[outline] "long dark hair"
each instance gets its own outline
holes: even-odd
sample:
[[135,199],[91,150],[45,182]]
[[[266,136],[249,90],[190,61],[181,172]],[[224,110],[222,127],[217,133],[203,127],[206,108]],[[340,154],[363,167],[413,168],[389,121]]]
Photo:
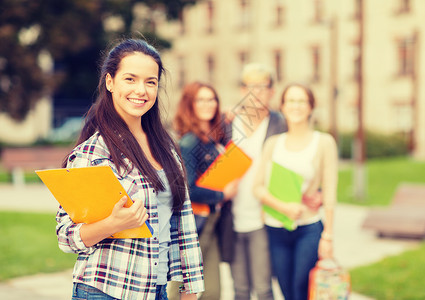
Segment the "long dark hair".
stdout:
[[[220,111],[220,103],[218,95],[215,89],[211,85],[197,81],[195,81],[186,85],[183,90],[181,98],[179,102],[176,116],[174,122],[174,126],[178,134],[182,136],[188,132],[192,132],[205,143],[211,140],[214,142],[220,142],[224,137],[224,129],[222,125]],[[204,87],[209,89],[212,91],[217,102],[217,108],[214,116],[210,122],[211,132],[206,132],[202,131],[199,125],[199,121],[194,111],[194,104],[199,90]]]
[[[106,77],[108,73],[114,78],[123,58],[136,52],[140,52],[153,58],[158,65],[158,82],[164,70],[160,56],[157,50],[146,42],[138,39],[125,39],[105,55],[102,66],[97,91],[97,96],[96,100],[87,113],[84,126],[80,134],[77,144],[82,143],[98,131],[103,138],[111,154],[111,159],[120,171],[129,172],[132,168],[136,167],[156,191],[163,191],[165,188],[156,171],[146,157],[140,146],[124,121],[117,112],[114,107],[111,94],[106,87]],[[180,156],[178,149],[170,136],[163,126],[158,105],[158,95],[155,104],[142,116],[141,125],[147,136],[152,155],[163,167],[169,182],[173,198],[173,211],[180,211],[185,200],[186,182],[183,169],[176,160],[173,150]],[[132,164],[128,166],[124,161],[124,157],[130,160]]]

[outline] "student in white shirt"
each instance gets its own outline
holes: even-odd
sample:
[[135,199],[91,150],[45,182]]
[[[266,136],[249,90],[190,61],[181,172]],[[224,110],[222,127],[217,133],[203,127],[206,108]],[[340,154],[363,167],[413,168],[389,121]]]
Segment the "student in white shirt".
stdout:
[[272,74],[268,68],[260,64],[249,64],[243,69],[241,81],[243,98],[237,107],[237,113],[232,123],[232,140],[249,156],[253,159],[252,165],[240,180],[238,191],[233,200],[233,206],[232,210],[235,235],[235,255],[230,265],[234,284],[235,300],[249,300],[251,293],[255,294],[259,300],[273,300],[271,281],[271,270],[267,234],[264,227],[261,204],[259,200],[253,193],[252,187],[257,170],[264,142],[268,136],[284,132],[286,128],[284,120],[281,113],[270,111],[269,103],[273,95],[273,81]]

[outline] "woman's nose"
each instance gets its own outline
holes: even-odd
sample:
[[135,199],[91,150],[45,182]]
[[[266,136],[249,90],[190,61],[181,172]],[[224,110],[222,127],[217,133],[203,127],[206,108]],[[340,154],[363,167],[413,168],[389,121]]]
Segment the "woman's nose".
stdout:
[[139,84],[138,83],[136,89],[136,93],[139,95],[144,95],[146,92],[146,88],[144,83],[143,82]]

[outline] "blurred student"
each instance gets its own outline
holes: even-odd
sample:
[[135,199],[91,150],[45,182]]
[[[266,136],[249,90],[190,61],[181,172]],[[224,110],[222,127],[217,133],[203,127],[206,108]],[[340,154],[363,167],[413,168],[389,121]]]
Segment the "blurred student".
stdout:
[[254,194],[252,189],[255,175],[258,171],[258,167],[264,142],[269,136],[284,132],[286,128],[285,121],[281,114],[270,110],[269,105],[274,92],[272,73],[267,67],[261,64],[249,64],[244,67],[241,77],[241,94],[243,98],[235,109],[236,114],[232,122],[232,139],[253,161],[251,166],[241,179],[239,185],[237,194],[233,200],[233,215],[234,229],[236,236],[235,241],[235,256],[230,265],[234,284],[235,300],[249,300],[251,293],[255,293],[259,300],[266,300],[273,299],[271,280],[271,271],[268,242],[262,216],[262,207],[260,201]]
[[[184,281],[182,299],[196,299],[196,293],[203,292],[202,259],[196,229],[185,180],[176,146],[162,125],[159,109],[158,89],[164,69],[158,52],[143,40],[129,39],[123,41],[107,53],[102,65],[96,101],[90,109],[76,147],[67,158],[65,167],[70,168],[96,166],[110,166],[120,182],[134,202],[130,208],[125,207],[126,197],[119,198],[110,216],[92,224],[75,223],[61,206],[56,216],[59,247],[65,252],[79,253],[73,273],[73,299],[167,299],[166,286],[168,280]],[[110,239],[111,235],[123,230],[140,226],[148,219],[154,231],[152,238]]]
[[213,87],[207,84],[199,82],[192,82],[184,87],[181,99],[178,105],[178,109],[175,119],[175,128],[180,137],[179,145],[186,169],[191,200],[203,255],[204,267],[205,289],[200,299],[207,299],[216,300],[220,299],[220,288],[219,267],[220,257],[217,243],[216,224],[220,211],[220,207],[224,202],[232,199],[236,195],[238,179],[226,185],[222,192],[196,186],[196,181],[203,174],[224,148],[229,139],[225,134],[220,111],[220,103],[217,93]]
[[[337,178],[337,164],[338,160],[336,143],[331,135],[316,131],[311,128],[310,120],[315,104],[315,99],[311,90],[306,86],[299,84],[290,84],[284,90],[281,99],[281,110],[289,127],[287,132],[270,138],[265,145],[260,166],[255,180],[254,189],[255,194],[263,203],[296,221],[296,230],[285,229],[279,220],[266,213],[265,218],[266,227],[269,235],[270,250],[273,269],[286,300],[307,300],[309,273],[319,258],[333,258],[333,213],[336,200]],[[300,175],[303,180],[301,190],[303,197],[301,203],[286,203],[277,199],[268,192],[267,184],[268,171],[272,162],[276,163]],[[325,214],[325,222],[323,223],[320,215],[318,206],[309,205],[316,196],[319,188],[321,189]]]

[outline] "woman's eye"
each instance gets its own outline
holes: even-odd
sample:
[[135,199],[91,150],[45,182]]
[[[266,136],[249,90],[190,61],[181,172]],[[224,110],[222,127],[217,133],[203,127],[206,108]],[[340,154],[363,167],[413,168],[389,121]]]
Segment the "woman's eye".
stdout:
[[147,83],[152,86],[156,86],[157,84],[157,82],[155,81],[148,81]]
[[134,82],[134,79],[132,78],[125,78],[125,80],[130,82]]

